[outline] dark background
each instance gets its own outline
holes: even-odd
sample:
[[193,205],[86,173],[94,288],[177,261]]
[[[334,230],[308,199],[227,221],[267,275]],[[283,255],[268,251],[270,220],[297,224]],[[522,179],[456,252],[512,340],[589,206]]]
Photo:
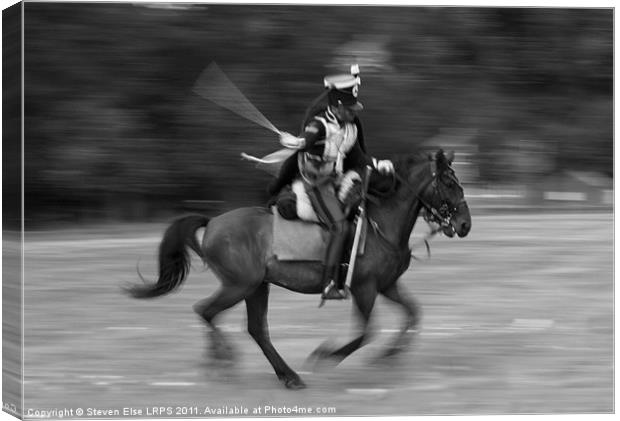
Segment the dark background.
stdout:
[[279,6],[127,4],[25,3],[25,210],[27,227],[80,222],[158,219],[187,210],[193,202],[205,212],[265,203],[269,176],[238,157],[241,151],[261,156],[279,148],[277,135],[197,95],[192,89],[203,69],[215,61],[248,99],[279,129],[297,133],[307,105],[323,90],[323,76],[348,71],[350,63],[360,63],[362,81],[360,99],[366,107],[361,116],[370,153],[383,159],[434,144],[452,147],[471,171],[460,175],[468,186],[533,185],[569,170],[593,172],[608,177],[613,177],[613,10],[607,9]]

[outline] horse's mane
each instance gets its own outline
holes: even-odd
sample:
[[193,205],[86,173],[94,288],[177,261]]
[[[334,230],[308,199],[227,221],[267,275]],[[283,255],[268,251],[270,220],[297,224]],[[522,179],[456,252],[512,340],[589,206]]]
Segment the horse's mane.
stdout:
[[393,162],[394,163],[395,171],[401,176],[406,177],[410,171],[411,167],[418,165],[418,164],[427,162],[432,159],[432,155],[425,151],[419,151],[412,154],[397,157]]

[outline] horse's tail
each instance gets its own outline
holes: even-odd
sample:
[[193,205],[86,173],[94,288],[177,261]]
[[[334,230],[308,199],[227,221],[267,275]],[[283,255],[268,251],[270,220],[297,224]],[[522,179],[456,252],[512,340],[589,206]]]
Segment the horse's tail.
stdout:
[[[191,260],[187,247],[191,248],[202,258],[202,252],[195,235],[196,230],[208,224],[209,218],[199,215],[190,215],[178,219],[169,226],[164,235],[159,247],[159,276],[157,282],[149,285],[138,285],[125,289],[133,298],[154,298],[172,292],[182,284],[189,272]],[[139,276],[143,279],[138,270]]]

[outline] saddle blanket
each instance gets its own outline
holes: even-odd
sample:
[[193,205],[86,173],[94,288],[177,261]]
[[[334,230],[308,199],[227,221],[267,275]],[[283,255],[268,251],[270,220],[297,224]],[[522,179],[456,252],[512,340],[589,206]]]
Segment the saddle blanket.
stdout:
[[[282,217],[274,206],[272,207],[273,221],[273,251],[278,260],[283,261],[322,261],[324,260],[329,239],[329,232],[316,223],[308,222],[300,220],[288,220]],[[366,224],[364,224],[358,250],[358,255],[363,253],[365,242]],[[350,254],[345,249],[345,254]]]

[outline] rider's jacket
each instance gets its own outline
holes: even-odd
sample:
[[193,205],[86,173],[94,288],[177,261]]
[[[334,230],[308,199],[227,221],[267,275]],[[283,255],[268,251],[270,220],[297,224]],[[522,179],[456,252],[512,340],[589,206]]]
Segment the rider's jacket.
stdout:
[[340,122],[328,108],[321,108],[309,115],[305,122],[301,137],[305,138],[305,146],[285,161],[282,166],[277,180],[270,188],[270,193],[274,195],[300,175],[308,182],[313,183],[335,172],[341,174],[351,169],[361,169],[366,165],[370,165],[373,161],[366,155],[361,124],[357,116],[352,123]]
[[356,143],[358,128],[354,123],[343,123],[339,122],[334,114],[329,109],[320,115],[314,116],[313,124],[307,126],[305,131],[313,130],[319,130],[315,139],[324,138],[324,143],[323,160],[336,163],[336,170],[341,173],[342,171],[343,160]]

